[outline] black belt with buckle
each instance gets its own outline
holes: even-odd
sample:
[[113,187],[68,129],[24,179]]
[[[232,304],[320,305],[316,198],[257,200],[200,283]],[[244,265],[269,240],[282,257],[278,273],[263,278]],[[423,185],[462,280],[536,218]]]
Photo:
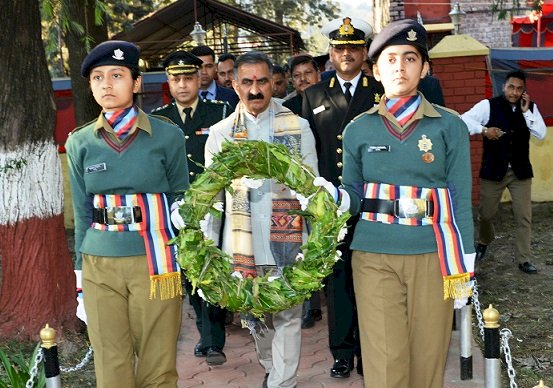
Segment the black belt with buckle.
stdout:
[[108,225],[130,224],[142,222],[142,214],[140,206],[112,206],[114,207],[98,208],[93,208],[93,222]]
[[415,218],[420,219],[433,216],[434,205],[433,202],[425,199],[403,199],[389,200],[364,198],[362,202],[361,209],[362,212],[380,213],[381,214],[392,215],[398,218]]

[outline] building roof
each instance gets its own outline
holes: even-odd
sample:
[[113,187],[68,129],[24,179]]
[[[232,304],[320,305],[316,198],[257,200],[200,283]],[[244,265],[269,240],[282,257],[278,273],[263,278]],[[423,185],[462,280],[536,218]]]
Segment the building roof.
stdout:
[[[126,40],[138,44],[141,49],[141,57],[153,68],[157,67],[164,56],[178,48],[190,48],[194,45],[190,35],[197,20],[208,33],[206,44],[215,50],[217,55],[227,51],[236,55],[253,49],[264,52],[269,55],[278,54],[291,55],[304,48],[304,44],[298,31],[257,16],[232,6],[213,0],[178,0],[141,20],[134,24],[133,29],[114,35],[112,39]],[[225,39],[225,29],[228,37]]]

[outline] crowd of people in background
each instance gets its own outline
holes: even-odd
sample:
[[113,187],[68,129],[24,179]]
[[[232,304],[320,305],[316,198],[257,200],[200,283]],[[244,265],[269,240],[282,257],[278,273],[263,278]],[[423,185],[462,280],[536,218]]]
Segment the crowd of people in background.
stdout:
[[[322,299],[327,303],[328,347],[334,359],[328,374],[335,379],[347,379],[354,370],[363,376],[366,387],[400,387],[441,388],[454,310],[467,303],[475,260],[482,260],[494,238],[493,221],[504,188],[511,192],[517,228],[515,247],[520,270],[530,275],[537,272],[530,250],[531,215],[530,194],[532,171],[529,159],[529,135],[543,140],[546,130],[538,109],[525,90],[525,76],[521,71],[508,73],[501,96],[484,100],[462,115],[447,109],[438,79],[432,76],[425,28],[411,19],[392,22],[376,35],[368,22],[345,16],[327,23],[321,32],[329,38],[328,62],[322,66],[308,53],[296,54],[280,65],[261,52],[218,56],[208,45],[170,53],[163,61],[172,101],[147,115],[134,104],[141,79],[138,69],[139,48],[128,42],[111,41],[95,47],[84,61],[82,74],[89,79],[94,96],[103,111],[96,122],[74,131],[67,143],[76,227],[77,277],[80,284],[89,332],[94,349],[98,387],[114,387],[122,380],[135,382],[127,386],[176,387],[175,348],[182,305],[176,295],[146,295],[163,281],[182,281],[195,312],[200,339],[190,355],[206,358],[207,365],[224,365],[225,327],[233,313],[202,300],[174,265],[162,274],[152,272],[164,250],[149,249],[148,238],[175,233],[186,225],[177,207],[184,191],[221,150],[223,142],[255,140],[284,144],[296,152],[317,175],[315,184],[332,194],[341,210],[351,212],[346,239],[339,247],[341,255],[322,288],[301,305],[268,316],[269,327],[254,334],[256,353],[266,375],[261,387],[296,387],[301,347],[301,332],[323,319]],[[238,179],[220,196],[225,208],[223,220],[211,219],[206,234],[234,259],[234,268],[245,277],[272,274],[292,264],[308,233],[307,222],[299,214],[285,227],[274,221],[299,205],[292,191],[268,178],[253,188]],[[484,151],[481,175],[480,231],[476,245],[473,239],[469,134],[484,136]],[[146,217],[160,217],[161,230],[145,231],[136,226]],[[162,204],[163,214],[144,213],[143,204]],[[276,233],[287,233],[286,242],[275,240]],[[154,345],[165,340],[163,348]]]

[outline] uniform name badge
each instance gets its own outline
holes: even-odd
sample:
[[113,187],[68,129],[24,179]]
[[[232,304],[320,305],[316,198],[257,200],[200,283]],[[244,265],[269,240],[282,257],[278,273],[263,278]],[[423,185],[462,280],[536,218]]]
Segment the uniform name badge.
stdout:
[[106,163],[104,162],[105,163],[100,163],[86,167],[86,174],[99,172],[103,171],[106,171],[107,169]]
[[421,152],[423,152],[423,154],[421,158],[425,163],[431,163],[435,160],[434,156],[430,151],[432,148],[432,143],[430,139],[425,135],[422,135],[422,137],[418,142],[418,147]]
[[313,114],[316,115],[326,110],[326,107],[323,105],[322,105],[314,109],[313,110]]
[[207,128],[200,128],[197,130],[195,132],[196,135],[209,135],[209,127]]

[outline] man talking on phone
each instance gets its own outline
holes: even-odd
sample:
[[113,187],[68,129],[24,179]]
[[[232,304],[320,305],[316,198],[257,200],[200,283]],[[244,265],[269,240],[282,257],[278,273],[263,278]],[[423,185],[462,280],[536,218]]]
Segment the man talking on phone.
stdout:
[[493,221],[497,211],[503,191],[507,188],[512,198],[512,208],[516,225],[515,246],[515,258],[521,271],[528,274],[537,274],[537,267],[532,263],[531,244],[531,184],[533,173],[529,157],[529,148],[530,134],[543,141],[546,133],[546,126],[536,104],[531,101],[526,89],[526,76],[522,71],[518,70],[507,74],[503,87],[503,94],[494,98],[482,100],[461,116],[468,127],[471,135],[483,134],[483,155],[480,173],[479,237],[476,249],[476,260],[482,260],[490,243],[495,239]]

